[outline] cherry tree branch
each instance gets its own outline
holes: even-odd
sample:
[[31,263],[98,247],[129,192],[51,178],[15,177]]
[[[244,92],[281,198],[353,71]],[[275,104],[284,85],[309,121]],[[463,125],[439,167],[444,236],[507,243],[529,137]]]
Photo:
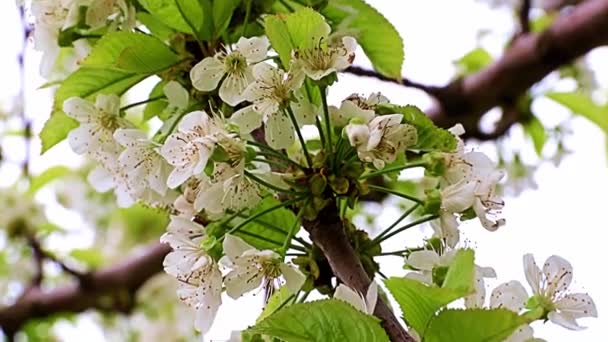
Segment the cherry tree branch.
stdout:
[[88,273],[86,287],[81,281],[73,282],[51,290],[45,290],[38,287],[32,287],[27,291],[13,304],[0,310],[0,326],[9,339],[30,319],[48,316],[57,313],[76,313],[91,309],[96,309],[108,311],[128,312],[134,307],[134,294],[147,280],[162,270],[162,261],[164,257],[171,249],[168,245],[158,243],[146,247],[142,252],[134,254],[123,261],[95,272]]
[[[340,219],[337,215],[337,208],[330,205],[320,212],[316,221],[304,221],[303,226],[309,233],[312,240],[321,250],[327,259],[333,272],[337,278],[348,286],[361,293],[366,293],[371,283],[370,279],[363,267],[353,248],[349,242]],[[408,334],[392,311],[382,299],[378,297],[378,301],[374,313],[374,315],[381,319],[384,328],[392,341],[414,341],[414,339]]]

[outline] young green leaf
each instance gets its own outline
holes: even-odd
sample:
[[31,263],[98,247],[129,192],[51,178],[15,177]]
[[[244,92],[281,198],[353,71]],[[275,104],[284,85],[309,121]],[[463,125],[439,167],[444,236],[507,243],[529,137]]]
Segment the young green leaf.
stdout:
[[[162,98],[157,100],[149,102],[145,105],[143,116],[143,120],[146,121],[156,116],[160,115],[163,111],[168,105],[168,99]],[[150,92],[148,97],[151,98],[162,96],[164,93],[163,89],[167,82],[162,80],[156,84]]]
[[566,107],[576,114],[583,116],[595,124],[605,132],[608,133],[608,114],[607,116],[608,109],[595,103],[589,96],[579,92],[560,93],[555,92],[546,94],[545,96]]
[[[195,34],[182,15],[176,3],[176,0],[139,0],[139,3],[149,12],[155,17],[166,25],[180,32]],[[198,3],[198,1],[190,0],[193,3]]]
[[355,37],[376,70],[383,75],[396,79],[401,78],[401,71],[404,58],[404,45],[401,36],[394,26],[380,13],[374,8],[362,0],[333,0],[328,2],[328,5],[322,10],[322,14],[334,23],[334,30],[344,27],[346,33]]
[[289,68],[291,57],[291,51],[294,47],[286,25],[285,21],[278,16],[267,16],[264,22],[265,30],[267,37],[268,37],[273,48],[279,55],[282,64],[285,68]]
[[216,1],[218,0],[212,2],[212,8],[214,28],[214,37],[221,37],[224,32],[227,28],[234,12],[237,9],[241,2],[241,0],[228,0]]
[[464,75],[469,75],[478,72],[493,61],[493,57],[492,57],[487,50],[478,47],[469,52],[453,63],[459,68],[459,74]]
[[543,148],[548,138],[545,128],[536,116],[531,115],[523,124],[524,131],[531,139],[533,143],[536,152],[538,156],[541,156]]
[[51,114],[49,118],[45,123],[40,133],[41,145],[42,143],[41,153],[48,151],[52,147],[66,138],[69,131],[79,126],[78,123],[69,117],[61,110],[54,110]]
[[51,182],[68,174],[71,170],[64,166],[56,166],[47,169],[39,175],[33,177],[31,181],[28,193],[33,195],[34,194],[43,187]]
[[472,250],[461,250],[456,254],[448,271],[442,287],[432,286],[424,284],[417,280],[406,278],[399,278],[393,277],[385,280],[385,284],[401,308],[406,322],[420,334],[423,335],[429,323],[433,318],[438,310],[444,307],[455,300],[470,294],[473,290],[474,255]]
[[291,300],[293,295],[288,287],[284,286],[274,293],[264,307],[263,311],[257,319],[256,322],[257,324],[280,309],[285,307],[290,304],[287,302]]
[[511,311],[504,309],[495,309],[491,310],[477,309],[462,310],[454,309],[449,309],[443,311],[432,320],[424,337],[424,341],[432,342],[455,341],[473,341],[496,342],[504,341],[508,337],[520,326],[526,323],[524,318]]
[[243,333],[250,334],[261,334],[291,342],[332,342],[355,341],[383,342],[389,340],[378,319],[362,313],[347,303],[337,300],[330,299],[298,304],[281,309],[247,330]]
[[403,122],[414,126],[417,130],[417,143],[411,148],[427,151],[433,151],[452,152],[456,149],[457,141],[455,137],[448,131],[442,128],[437,127],[421,110],[414,106],[410,105],[404,106],[386,105],[382,105],[377,108],[378,114],[391,114],[398,113],[403,114]]

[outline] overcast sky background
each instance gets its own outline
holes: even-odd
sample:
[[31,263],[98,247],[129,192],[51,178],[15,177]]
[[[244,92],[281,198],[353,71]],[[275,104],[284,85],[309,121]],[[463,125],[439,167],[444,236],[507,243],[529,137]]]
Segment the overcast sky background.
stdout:
[[[608,339],[608,322],[604,319],[608,301],[605,290],[607,277],[605,271],[607,226],[604,214],[607,209],[608,173],[604,133],[583,119],[574,119],[573,124],[574,136],[567,141],[567,147],[574,152],[566,158],[559,169],[545,163],[536,174],[538,189],[527,191],[517,198],[507,198],[504,213],[508,224],[496,233],[487,233],[476,221],[464,225],[464,236],[476,250],[477,264],[494,266],[499,278],[493,285],[516,278],[530,290],[525,281],[522,265],[522,254],[533,251],[539,264],[552,254],[561,255],[571,262],[574,268],[574,282],[572,289],[576,292],[589,292],[596,302],[600,318],[580,320],[589,329],[576,333],[550,324],[534,324],[536,335],[550,341],[600,341]],[[403,75],[418,81],[440,85],[446,83],[453,74],[453,61],[476,46],[480,28],[491,30],[494,34],[483,39],[487,47],[496,55],[513,28],[510,11],[491,11],[485,6],[470,0],[446,1],[437,0],[383,1],[369,1],[397,27],[404,39],[406,56]],[[16,57],[21,45],[21,30],[14,1],[0,1],[0,22],[2,51],[0,58],[0,105],[9,105],[18,88],[19,82]],[[343,74],[340,89],[332,88],[330,101],[334,104],[354,92],[366,94],[379,90],[395,103],[417,105],[424,109],[430,105],[428,98],[419,92],[394,85]],[[225,298],[213,329],[207,336],[215,340],[226,339],[232,329],[242,329],[253,323],[259,311],[261,296],[250,296],[235,302]],[[50,112],[51,100],[49,90],[36,90],[45,81],[38,76],[39,54],[29,49],[27,57],[26,114],[34,120],[34,128],[37,133]],[[33,170],[38,173],[50,164],[60,163],[74,165],[78,160],[65,143],[33,161]],[[85,335],[89,341],[103,341],[103,335],[86,320],[76,328],[67,326],[61,329],[66,341],[80,341]],[[590,61],[602,86],[608,89],[608,50],[593,52]],[[567,116],[567,111],[549,101],[537,102],[543,122],[555,124]],[[387,257],[383,265],[386,274],[398,276],[403,274],[402,259]],[[521,137],[521,133],[514,132],[513,147],[531,156],[532,149]],[[4,166],[0,171],[0,185],[9,185],[18,170]],[[414,231],[400,235],[405,243],[416,244],[429,232]],[[388,209],[375,223],[386,224],[398,214]],[[359,54],[354,64],[368,65],[366,59]],[[18,158],[18,149],[6,152],[8,158]],[[488,146],[481,146],[482,150],[492,151]]]

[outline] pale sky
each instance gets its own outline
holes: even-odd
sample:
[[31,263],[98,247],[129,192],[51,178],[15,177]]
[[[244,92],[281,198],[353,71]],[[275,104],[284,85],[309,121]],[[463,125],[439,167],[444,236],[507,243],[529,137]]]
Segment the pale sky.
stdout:
[[[534,251],[538,264],[554,253],[564,257],[574,266],[574,292],[589,292],[595,301],[600,318],[580,320],[588,329],[581,332],[574,332],[549,324],[534,324],[536,335],[549,341],[602,341],[608,338],[608,326],[604,314],[608,304],[608,297],[605,292],[607,276],[603,272],[602,260],[607,260],[602,252],[607,234],[603,211],[607,210],[604,195],[608,190],[608,171],[605,136],[603,132],[583,119],[575,119],[573,124],[574,135],[566,144],[574,153],[566,158],[559,169],[545,163],[535,175],[539,189],[527,191],[517,198],[507,198],[504,213],[508,224],[495,233],[486,232],[477,222],[465,224],[463,233],[472,246],[476,247],[478,264],[495,267],[499,279],[491,285],[517,278],[529,290],[523,274],[522,255]],[[473,1],[420,0],[398,1],[369,1],[392,21],[404,38],[406,56],[403,74],[417,81],[440,85],[448,81],[453,72],[452,61],[476,46],[477,33],[480,28],[491,29],[494,35],[483,39],[492,53],[499,53],[502,42],[511,30],[510,12],[492,11]],[[18,86],[16,55],[20,45],[20,27],[13,1],[0,1],[0,14],[3,52],[0,57],[0,104],[9,104]],[[381,82],[344,75],[340,87],[331,89],[331,100],[334,104],[354,92],[366,94],[380,91],[395,103],[414,104],[424,108],[429,106],[429,100],[420,92]],[[208,337],[221,340],[227,338],[231,330],[245,328],[255,321],[262,298],[250,296],[235,302],[226,298],[213,328]],[[49,90],[36,90],[45,81],[37,76],[37,64],[40,57],[38,53],[30,53],[28,59],[26,113],[34,119],[36,132],[49,114],[50,103]],[[41,171],[50,163],[74,164],[78,160],[64,143],[43,156],[34,160],[33,171]],[[65,327],[65,341],[78,341],[85,335],[89,341],[104,341],[98,331],[87,322],[77,328]],[[538,104],[543,122],[556,123],[568,114],[560,107],[544,100]],[[600,71],[597,76],[604,88],[608,88],[608,51],[597,51],[591,60],[593,67]],[[387,257],[383,264],[386,275],[403,276],[402,259]],[[400,235],[403,243],[418,244],[423,233],[416,231]],[[0,185],[7,185],[15,174],[15,169],[1,168],[0,173]],[[518,134],[514,134],[514,146],[530,155],[531,146],[524,144]],[[379,220],[389,222],[394,213],[389,210]],[[359,54],[354,64],[367,65],[367,60]],[[481,150],[492,150],[483,145]],[[9,159],[13,153],[6,151]]]

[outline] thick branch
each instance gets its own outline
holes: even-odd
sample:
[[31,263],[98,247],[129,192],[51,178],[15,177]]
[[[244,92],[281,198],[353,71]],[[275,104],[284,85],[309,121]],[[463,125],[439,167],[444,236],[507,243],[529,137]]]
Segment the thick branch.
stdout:
[[[17,332],[29,319],[48,316],[55,313],[65,312],[78,313],[92,308],[128,312],[132,307],[133,293],[154,275],[162,270],[162,261],[164,257],[170,250],[169,246],[162,244],[155,244],[148,247],[141,253],[136,254],[110,267],[88,274],[87,286],[83,286],[80,282],[74,282],[67,285],[46,291],[36,287],[29,290],[14,304],[0,310],[0,325],[5,333],[10,336]],[[111,299],[109,304],[107,298]]]
[[[322,211],[319,215],[319,219],[314,221],[304,221],[304,227],[310,234],[311,239],[321,250],[324,254],[337,278],[348,286],[362,293],[366,293],[370,285],[371,281],[349,242],[344,230],[342,223],[337,215],[337,208],[330,206]],[[392,341],[415,341],[403,328],[394,314],[384,301],[379,297],[374,314],[383,321],[382,324]]]

